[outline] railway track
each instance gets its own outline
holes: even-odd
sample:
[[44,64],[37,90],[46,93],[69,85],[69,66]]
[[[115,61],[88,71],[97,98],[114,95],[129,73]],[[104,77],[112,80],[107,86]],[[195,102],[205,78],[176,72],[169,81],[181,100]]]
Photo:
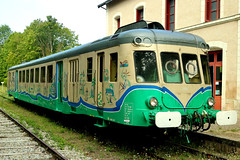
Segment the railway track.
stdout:
[[[130,130],[130,132],[137,132],[138,134],[139,135],[136,137],[139,141],[139,138],[144,139],[150,143],[153,143],[149,145],[152,146],[160,147],[155,150],[161,150],[161,146],[166,146],[170,149],[172,145],[173,146],[180,149],[179,150],[189,153],[193,155],[200,155],[208,159],[216,159],[223,160],[227,159],[227,157],[214,153],[207,149],[208,150],[202,150],[197,147],[193,147],[192,143],[195,146],[205,146],[205,148],[215,147],[215,149],[219,148],[220,149],[228,148],[229,149],[225,152],[234,153],[240,153],[240,142],[234,141],[227,139],[217,137],[203,134],[196,132],[189,132],[188,135],[191,141],[190,145],[186,145],[186,141],[185,137],[179,137],[179,135],[172,135],[177,137],[177,139],[182,139],[181,143],[176,143],[176,141],[171,141],[171,136],[166,139],[168,140],[162,140],[165,138],[161,138],[161,135],[151,134],[147,134],[143,132],[134,131],[135,129],[134,130]],[[149,157],[155,159],[169,159],[161,155],[155,154],[158,152],[153,152],[147,151],[148,158]],[[0,135],[0,160],[1,158],[1,133]],[[216,149],[217,153],[221,153],[223,151],[221,150],[217,150]],[[146,152],[145,150],[139,149],[139,152]],[[105,137],[107,142],[109,140],[109,136]],[[154,130],[154,131],[150,133],[157,133],[157,130]],[[218,146],[220,145],[220,147],[219,147],[214,146],[216,145],[216,142]],[[0,125],[2,125],[1,122],[1,117],[0,120]],[[117,141],[114,138],[113,141]],[[4,97],[2,98],[9,99],[5,97]],[[0,134],[1,132],[1,127],[0,129]],[[108,131],[111,133],[111,130]],[[104,131],[104,135],[106,134]]]
[[67,160],[63,156],[49,146],[23,126],[6,113],[2,110],[0,108],[0,158],[1,160],[14,159],[52,159]]
[[183,152],[188,153],[191,155],[199,156],[205,158],[203,159],[224,160],[230,159],[228,157],[229,154],[236,155],[234,159],[239,159],[240,151],[240,142],[228,139],[220,138],[221,137],[212,136],[196,132],[190,132],[189,131],[188,136],[191,141],[189,145],[185,137],[180,137],[178,133],[174,133],[173,135],[168,135],[168,136],[156,134],[158,130],[154,131],[153,131],[149,134],[138,132],[138,137],[140,137],[149,143],[153,143],[149,146],[153,146],[153,148],[155,148],[154,152],[147,153],[151,158],[156,159],[169,159],[164,157],[166,157],[167,156],[158,155],[158,154],[162,149],[167,151],[166,147],[170,150],[176,150],[176,152],[183,153]]
[[[187,145],[188,144],[184,143],[180,142],[181,143],[169,142],[176,146],[180,147],[181,149],[186,151],[192,154],[198,154],[209,159],[225,160],[229,159],[223,156],[217,154],[219,153],[223,153],[228,154],[230,153],[238,155],[240,154],[240,142],[228,139],[218,137],[205,134],[198,132],[189,132],[188,135],[191,140],[191,143]],[[204,149],[204,150],[202,149],[203,147]],[[196,147],[191,147],[194,146]],[[198,147],[201,146],[200,148]],[[214,148],[214,152],[213,150]]]

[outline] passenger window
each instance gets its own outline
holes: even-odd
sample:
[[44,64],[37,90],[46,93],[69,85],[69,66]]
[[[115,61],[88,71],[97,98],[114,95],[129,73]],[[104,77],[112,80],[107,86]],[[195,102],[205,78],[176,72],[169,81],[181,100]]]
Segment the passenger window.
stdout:
[[19,71],[19,83],[23,82],[22,81],[22,71]]
[[138,51],[134,52],[135,67],[136,73],[136,80],[138,83],[149,82],[158,82],[158,76],[157,65],[155,52],[151,51]]
[[31,69],[30,72],[30,83],[33,83],[34,81],[34,69]]
[[180,63],[179,57],[178,53],[168,52],[162,52],[161,55],[162,67],[164,82],[169,83],[181,83],[182,81],[182,77]]
[[210,79],[209,68],[209,64],[207,58],[207,56],[205,55],[201,55],[201,60],[203,73],[205,84],[210,84]]
[[51,65],[50,64],[47,68],[47,81],[48,83],[52,83],[53,79],[53,66]]
[[45,67],[46,66],[42,67],[41,68],[41,83],[45,83],[45,71],[46,73],[45,69],[46,71]]
[[29,83],[29,70],[26,70],[26,83]]
[[75,66],[76,70],[75,72],[76,76],[76,82],[79,82],[79,60],[75,60],[77,61],[75,62],[76,64],[76,68]]
[[91,58],[87,58],[87,81],[90,82],[92,81],[92,71],[93,63],[92,56]]
[[23,70],[23,78],[22,82],[25,83],[25,70]]
[[197,83],[201,83],[201,79],[198,65],[197,55],[189,54],[182,54],[182,58],[183,64],[185,82],[188,83],[192,83],[190,84]]
[[104,68],[103,64],[104,66],[104,58],[103,54],[100,54],[100,65],[99,63],[100,67],[99,65],[100,69],[99,71],[100,73],[99,81],[102,82],[103,82],[103,78]]
[[35,83],[39,83],[39,68],[35,68]]
[[117,78],[118,64],[118,54],[117,53],[114,53],[110,54],[110,82],[117,82]]

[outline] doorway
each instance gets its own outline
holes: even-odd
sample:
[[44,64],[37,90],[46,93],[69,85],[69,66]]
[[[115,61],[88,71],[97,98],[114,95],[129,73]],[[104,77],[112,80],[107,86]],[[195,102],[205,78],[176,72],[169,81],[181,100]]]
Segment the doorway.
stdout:
[[62,102],[63,92],[63,80],[62,82],[63,78],[63,62],[61,61],[59,62],[57,62],[57,76],[58,74],[57,81],[57,93],[58,101],[61,102]]
[[100,107],[99,109],[101,110],[100,108],[103,108],[104,104],[103,99],[104,94],[103,90],[104,86],[103,87],[104,81],[103,83],[104,71],[104,53],[98,53],[97,64],[97,87],[98,99],[97,103],[98,107]]
[[69,76],[69,80],[70,78],[69,85],[69,100],[70,102],[74,102],[76,103],[78,102],[80,98],[79,98],[78,94],[79,88],[78,90],[79,78],[79,60],[77,59],[73,59],[75,60],[70,60],[69,63],[69,69],[70,67]]
[[212,88],[212,92],[213,98],[214,98],[216,102],[214,107],[213,108],[217,110],[221,110],[221,105],[222,87],[222,50],[218,51],[213,51],[209,52],[209,62],[211,77]]

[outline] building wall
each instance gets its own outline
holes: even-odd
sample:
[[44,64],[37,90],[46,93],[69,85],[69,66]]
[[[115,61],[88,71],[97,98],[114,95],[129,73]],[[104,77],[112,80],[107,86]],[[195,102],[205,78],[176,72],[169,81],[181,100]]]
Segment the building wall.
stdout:
[[[175,4],[176,6],[175,11],[176,15],[175,20],[177,19],[177,24],[176,22],[175,27],[176,29],[181,28],[188,26],[191,26],[196,24],[201,23],[201,2],[200,0],[196,1],[190,0],[178,1],[176,0]],[[194,13],[200,13],[198,14],[192,14]],[[176,12],[177,10],[177,14]],[[205,13],[204,14],[205,16]]]
[[[136,9],[142,5],[144,9],[144,19],[150,21],[157,21],[161,23],[165,26],[165,16],[166,0],[118,0],[113,1],[107,5],[107,35],[111,35],[116,31],[117,27],[114,20],[116,17],[120,16],[121,20],[121,26],[131,23],[136,21]],[[201,23],[205,23],[205,0],[185,0],[183,1],[175,0],[175,29],[178,29],[199,24]],[[222,18],[232,16],[238,14],[239,7],[239,0],[231,0],[231,2],[226,0],[221,0],[220,17]]]
[[[175,0],[175,30],[183,32],[192,33],[200,36],[205,39],[210,46],[212,50],[222,50],[223,54],[223,58],[222,93],[222,110],[232,110],[230,109],[240,110],[240,14],[240,0],[220,0],[221,5],[220,8],[220,19],[209,22],[205,22],[205,0],[183,0],[185,1]],[[115,17],[120,17],[120,26],[122,26],[136,21],[136,9],[141,6],[144,8],[144,20],[157,21],[161,23],[165,27],[166,0],[114,0],[107,5],[107,35],[113,35],[117,28]]]
[[[136,0],[124,0],[122,1],[114,1],[107,5],[107,34],[110,35],[114,34],[115,30],[116,32],[117,26],[115,20],[116,17],[120,16],[121,21],[120,24],[122,26],[134,22],[136,22],[136,9],[139,7],[143,6],[144,12],[144,19],[147,20],[152,21],[156,21],[161,22],[162,20],[162,0],[155,0],[154,5],[153,5],[151,0],[146,0],[142,1]],[[156,6],[158,7],[156,10]]]

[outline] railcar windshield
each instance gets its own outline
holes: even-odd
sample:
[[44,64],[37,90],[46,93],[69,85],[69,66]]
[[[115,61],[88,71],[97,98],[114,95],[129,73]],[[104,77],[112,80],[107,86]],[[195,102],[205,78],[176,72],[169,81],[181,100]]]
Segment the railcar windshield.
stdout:
[[198,65],[197,55],[189,54],[182,54],[182,58],[184,70],[184,74],[185,82],[188,83],[201,83],[201,79]]
[[155,52],[151,51],[138,51],[134,52],[135,67],[136,73],[136,80],[138,83],[142,83],[144,82],[149,83],[153,83],[158,82],[158,74],[157,67],[156,56]]
[[163,74],[164,81],[167,83],[181,83],[182,81],[181,70],[179,57],[178,53],[166,52],[162,52],[161,55],[162,66]]
[[205,84],[210,84],[210,79],[209,66],[208,59],[206,55],[201,55],[201,59],[202,67],[204,78]]

